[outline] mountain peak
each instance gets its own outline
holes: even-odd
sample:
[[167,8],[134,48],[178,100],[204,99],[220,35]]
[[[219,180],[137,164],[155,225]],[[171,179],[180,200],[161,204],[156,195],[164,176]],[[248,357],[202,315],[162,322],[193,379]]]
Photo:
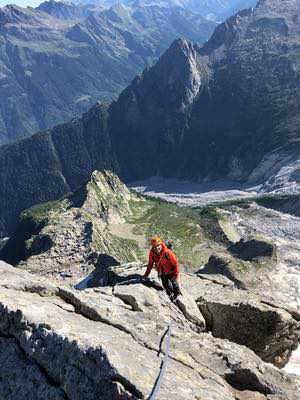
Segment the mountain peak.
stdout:
[[170,47],[168,51],[178,51],[178,50],[183,52],[186,54],[190,51],[193,45],[191,45],[193,44],[183,37],[179,37],[179,38],[174,40]]
[[38,11],[42,11],[54,17],[65,20],[70,20],[82,17],[83,11],[82,7],[74,5],[73,3],[65,1],[51,0],[47,0],[42,3],[36,8]]
[[[168,171],[174,171],[179,166],[179,161],[175,152],[176,146],[183,142],[183,134],[187,125],[190,111],[206,81],[206,69],[199,58],[197,46],[181,38],[174,41],[170,47],[153,67],[145,70],[142,75],[137,77],[132,83],[120,96],[118,101],[111,106],[110,110],[111,132],[113,146],[116,150],[117,157],[126,152],[133,142],[132,131],[143,132],[139,144],[134,144],[136,150],[140,143],[143,151],[135,152],[132,161],[132,171],[143,169],[143,174],[160,175],[161,171],[154,167],[156,156],[161,151],[164,155],[164,163]],[[120,168],[125,171],[126,165],[120,156]],[[146,118],[147,123],[145,127],[143,122]],[[147,153],[147,161],[143,155]],[[122,134],[122,144],[119,140]],[[139,179],[145,176],[140,174]]]
[[168,93],[172,97],[174,97],[174,92],[180,101],[180,108],[184,108],[193,102],[199,91],[202,83],[202,69],[198,54],[198,46],[183,38],[179,38],[173,42],[169,49],[163,55],[156,66],[156,73],[160,75],[162,84],[166,93]]
[[[177,38],[171,45],[168,50],[164,53],[153,67],[145,69],[142,75],[136,77],[132,83],[121,95],[122,101],[130,101],[134,98],[147,98],[149,103],[149,107],[152,108],[150,103],[157,102],[169,113],[174,113],[183,112],[188,106],[192,104],[195,98],[198,94],[204,80],[205,74],[205,69],[200,61],[198,51],[198,46],[183,38]],[[156,85],[159,81],[159,86]]]
[[0,22],[4,23],[11,22],[15,22],[16,18],[18,21],[21,17],[21,20],[23,16],[26,15],[26,9],[22,9],[22,8],[16,5],[10,4],[0,8]]
[[241,28],[242,22],[253,15],[253,8],[248,8],[250,9],[245,9],[238,12],[216,27],[214,32],[211,37],[203,46],[200,53],[204,55],[210,53],[223,45],[226,46],[230,45],[238,33]]
[[43,23],[43,19],[40,13],[36,12],[33,8],[29,7],[25,8],[12,4],[0,8],[0,25],[11,24],[19,25],[22,24],[34,25]]

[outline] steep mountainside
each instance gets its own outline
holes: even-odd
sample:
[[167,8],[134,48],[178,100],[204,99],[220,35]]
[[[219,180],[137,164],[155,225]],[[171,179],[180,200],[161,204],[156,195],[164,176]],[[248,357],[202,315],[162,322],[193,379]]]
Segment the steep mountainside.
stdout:
[[[11,231],[21,210],[41,201],[51,200],[70,190],[74,191],[84,184],[93,170],[108,166],[114,169],[126,181],[146,178],[154,175],[191,178],[201,181],[228,178],[235,180],[251,179],[252,184],[258,181],[265,183],[260,190],[272,190],[290,186],[289,180],[299,183],[299,151],[300,79],[299,48],[300,36],[299,23],[300,3],[295,0],[262,0],[254,11],[246,10],[231,18],[217,28],[209,41],[201,48],[182,39],[175,41],[154,67],[145,70],[110,106],[97,106],[82,118],[15,144],[0,148],[0,223],[2,236]],[[44,152],[40,151],[42,144]]]
[[[186,263],[190,270],[200,268],[198,266],[206,263],[212,251],[222,251],[227,242],[218,221],[218,214],[214,212],[203,213],[158,200],[142,197],[134,192],[130,192],[117,176],[108,171],[99,172],[94,171],[89,182],[78,190],[62,199],[36,205],[22,213],[16,231],[0,251],[0,258],[12,264],[46,276],[58,278],[62,275],[67,275],[69,283],[76,283],[92,269],[105,263],[105,254],[110,256],[110,262],[114,258],[117,263],[134,261],[147,259],[149,237],[159,234],[166,238],[173,238],[180,263]],[[197,248],[200,242],[207,247],[207,251]],[[215,240],[212,232],[216,232],[221,241]],[[81,265],[86,268],[81,271]]]
[[262,0],[254,11],[248,10],[239,13],[216,28],[210,40],[201,48],[182,40],[176,41],[152,69],[146,71],[131,84],[121,95],[117,103],[112,104],[110,128],[122,174],[126,179],[141,178],[153,175],[187,177],[210,180],[226,177],[234,179],[245,179],[267,153],[280,147],[289,145],[300,139],[300,63],[300,35],[299,24],[300,2],[293,0]]
[[123,88],[147,65],[153,63],[175,38],[182,36],[203,43],[209,36],[216,25],[200,16],[176,7],[166,8],[155,6],[146,7],[138,5],[128,7],[117,5],[105,10],[97,6],[78,6],[57,2],[51,0],[41,4],[37,9],[8,6],[0,8],[0,145],[68,120],[77,114],[87,110],[99,99],[110,99],[118,95]]
[[12,145],[5,145],[1,147],[0,154],[1,166],[0,173],[2,181],[0,207],[2,215],[0,225],[1,236],[10,231],[15,224],[15,217],[22,210],[40,202],[57,199],[64,195],[77,189],[85,183],[96,168],[115,168],[115,163],[111,143],[106,131],[107,107],[98,104],[77,120],[58,126],[52,130],[40,133]]

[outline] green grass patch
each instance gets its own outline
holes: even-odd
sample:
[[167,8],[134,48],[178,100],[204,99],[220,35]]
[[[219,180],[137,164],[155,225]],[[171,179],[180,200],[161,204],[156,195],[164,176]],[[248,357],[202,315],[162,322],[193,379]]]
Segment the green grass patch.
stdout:
[[132,213],[127,222],[137,225],[134,233],[143,234],[148,241],[153,235],[158,235],[164,239],[171,239],[174,244],[174,250],[178,257],[180,264],[184,264],[190,270],[197,268],[201,265],[206,262],[212,250],[213,242],[211,242],[211,237],[214,233],[208,234],[214,225],[217,229],[219,216],[216,209],[196,210],[187,207],[183,207],[157,199],[143,197],[142,201],[131,201],[130,206]]
[[36,205],[22,212],[20,216],[20,220],[31,219],[37,222],[39,222],[47,218],[50,212],[60,211],[63,208],[64,202],[60,200],[56,200],[58,201],[47,202]]
[[110,246],[114,249],[111,250],[116,252],[117,258],[121,263],[127,262],[140,261],[145,262],[146,260],[144,251],[141,249],[136,241],[132,239],[122,238],[115,235],[111,235],[111,242]]

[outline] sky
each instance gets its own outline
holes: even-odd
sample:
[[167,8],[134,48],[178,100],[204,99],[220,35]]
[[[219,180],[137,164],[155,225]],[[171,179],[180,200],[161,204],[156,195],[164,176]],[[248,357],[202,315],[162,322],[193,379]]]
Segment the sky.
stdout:
[[0,7],[2,7],[8,4],[15,4],[23,7],[30,6],[35,7],[39,5],[43,0],[0,0]]

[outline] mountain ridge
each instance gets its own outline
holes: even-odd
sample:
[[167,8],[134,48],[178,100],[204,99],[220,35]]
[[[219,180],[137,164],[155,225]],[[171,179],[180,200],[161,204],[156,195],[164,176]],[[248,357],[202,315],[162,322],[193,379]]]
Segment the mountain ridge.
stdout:
[[[258,0],[122,0],[119,2],[126,5],[139,4],[147,6],[154,5],[158,5],[166,7],[178,6],[191,12],[196,12],[217,22],[220,22],[241,9],[255,6]],[[111,6],[116,3],[116,0],[100,0],[100,4],[105,7]],[[99,0],[96,1],[92,0],[83,1],[84,4],[99,4]],[[75,2],[80,4],[79,0]]]

